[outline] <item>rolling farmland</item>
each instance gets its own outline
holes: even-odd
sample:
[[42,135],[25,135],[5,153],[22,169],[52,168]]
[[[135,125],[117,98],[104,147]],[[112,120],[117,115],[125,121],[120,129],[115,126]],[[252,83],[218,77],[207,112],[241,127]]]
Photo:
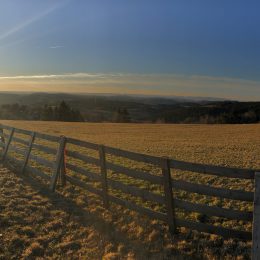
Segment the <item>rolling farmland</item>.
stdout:
[[[35,217],[42,219],[42,223],[35,221],[34,226],[29,233],[34,233],[31,240],[26,233],[22,236],[24,240],[18,242],[20,251],[16,254],[31,255],[36,254],[55,257],[63,252],[65,256],[81,256],[85,255],[90,258],[99,258],[103,256],[108,259],[127,258],[166,258],[174,255],[179,256],[212,258],[222,256],[228,257],[232,255],[242,258],[248,258],[250,254],[250,242],[242,242],[235,239],[231,240],[224,240],[219,236],[191,232],[183,227],[172,243],[166,227],[157,221],[149,220],[124,208],[119,215],[115,205],[108,211],[103,209],[95,196],[87,194],[88,201],[82,190],[68,186],[60,192],[64,197],[73,199],[76,205],[61,203],[63,207],[54,209],[58,201],[62,201],[62,198],[54,198],[43,189],[41,193],[31,191],[31,185],[11,174],[2,176],[3,192],[8,194],[8,187],[12,186],[13,181],[17,190],[12,197],[11,204],[15,204],[15,200],[28,193],[31,199],[24,208],[18,207],[18,211],[26,212],[32,206],[31,201],[35,201],[34,196],[39,196],[39,201],[46,199],[50,209],[46,218],[41,217],[44,211],[44,205],[36,205]],[[177,125],[113,124],[64,123],[9,121],[2,121],[3,124],[40,132],[57,135],[64,135],[92,142],[128,150],[159,156],[167,156],[179,160],[223,166],[260,169],[259,153],[260,149],[260,125]],[[232,180],[187,172],[175,171],[171,173],[178,179],[183,179],[203,184],[209,184],[216,187],[224,187],[232,189],[241,189],[252,192],[253,186],[252,180]],[[176,192],[177,197],[190,201],[197,202],[240,210],[252,211],[252,204],[244,202],[232,201],[226,199],[210,198],[206,196]],[[194,213],[187,214],[182,211],[177,211],[178,216],[186,219],[197,220],[227,227],[234,227],[238,230],[252,230],[251,222],[227,220],[222,218],[212,218],[208,219],[205,215]],[[7,230],[13,232],[14,237],[22,238],[17,234],[17,230],[28,228],[26,223],[19,222],[19,219],[14,219],[14,223]],[[111,172],[111,177],[128,184],[132,183],[141,187],[147,184],[121,176],[114,176]],[[119,162],[130,167],[135,167],[148,171],[152,171],[149,166],[140,164],[133,166],[129,160]],[[60,222],[56,230],[51,228],[48,233],[46,228],[47,222]],[[77,209],[76,204],[87,210],[84,214],[79,210],[76,215],[70,212]],[[70,230],[66,224],[67,219],[72,226],[76,222],[78,226],[75,230]],[[2,214],[12,215],[11,206],[5,208]],[[150,190],[159,194],[162,192],[155,186],[148,186]],[[14,241],[5,240],[4,245],[8,248]],[[0,206],[5,205],[7,197],[3,196]],[[54,249],[45,247],[53,242]],[[49,233],[54,231],[53,236],[57,238],[52,240]],[[100,247],[99,238],[104,244]],[[52,221],[53,214],[58,216]],[[26,189],[21,189],[22,185],[26,185]],[[86,239],[90,236],[90,240],[86,244]],[[39,238],[45,234],[43,241]],[[147,205],[153,207],[158,207],[154,205]],[[85,227],[87,220],[89,225]],[[98,170],[93,167],[93,171]],[[145,202],[137,201],[141,204]]]
[[20,128],[57,135],[64,135],[91,142],[107,145],[132,151],[140,152],[153,155],[171,157],[176,159],[194,162],[209,163],[209,164],[234,166],[244,168],[260,168],[260,163],[259,159],[260,129],[260,124],[250,125],[185,125],[135,124],[77,123],[55,122],[42,122],[14,121],[2,120],[1,123]]

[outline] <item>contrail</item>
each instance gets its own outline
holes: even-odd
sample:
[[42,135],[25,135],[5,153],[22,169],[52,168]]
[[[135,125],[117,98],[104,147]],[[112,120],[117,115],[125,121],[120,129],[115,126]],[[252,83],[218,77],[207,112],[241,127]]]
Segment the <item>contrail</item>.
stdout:
[[3,40],[16,33],[27,27],[48,15],[58,9],[65,5],[65,4],[69,2],[67,1],[59,5],[56,5],[48,9],[41,13],[40,13],[33,17],[27,20],[22,23],[20,23],[16,26],[11,29],[0,35],[0,41]]

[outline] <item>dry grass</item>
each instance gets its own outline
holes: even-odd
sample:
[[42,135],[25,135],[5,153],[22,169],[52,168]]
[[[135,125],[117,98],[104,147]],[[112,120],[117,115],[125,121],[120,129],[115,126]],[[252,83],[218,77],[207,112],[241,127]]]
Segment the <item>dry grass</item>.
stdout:
[[168,156],[177,159],[195,162],[209,163],[217,165],[256,168],[260,168],[259,148],[260,140],[260,124],[254,125],[173,125],[139,124],[113,124],[109,123],[105,124],[83,123],[45,122],[7,121],[0,121],[2,123],[26,129],[48,133],[56,135],[65,135],[96,143],[100,143],[124,149],[156,155],[163,156]]
[[[200,259],[237,258],[245,259],[250,257],[250,244],[235,240],[225,241],[219,237],[190,231],[182,228],[179,235],[172,240],[168,234],[166,226],[157,221],[150,220],[140,215],[114,205],[108,211],[103,209],[101,201],[94,196],[69,185],[58,194],[51,194],[42,186],[35,181],[25,177],[21,178],[5,170],[1,176],[0,222],[3,229],[0,246],[0,254],[2,258],[37,257],[51,258],[116,259],[144,259],[196,258]],[[60,135],[65,135],[97,143],[101,143],[119,148],[161,156],[167,156],[182,160],[245,168],[260,168],[259,156],[260,152],[260,125],[175,125],[93,124],[71,123],[7,121],[2,123],[26,129]],[[226,178],[219,178],[184,172],[173,172],[174,177],[188,179],[195,182],[206,183],[216,186],[248,190],[252,190],[252,183],[248,181],[235,182]],[[184,199],[192,201],[244,210],[252,210],[252,205],[248,203],[242,203],[182,192],[178,192],[174,195]],[[251,223],[243,222],[237,222],[214,218],[207,221],[233,228],[247,230],[251,230]],[[136,182],[132,179],[110,173],[111,178],[119,179],[123,182],[151,190],[157,193],[161,192],[159,188],[142,182]],[[205,222],[204,216],[195,213],[188,214],[180,211],[176,213],[182,217]],[[123,163],[130,167],[138,167],[144,170],[154,170],[148,165],[133,165],[133,162],[110,158],[118,163]],[[163,208],[138,200],[137,203],[143,203],[147,206],[163,211]],[[93,167],[89,167],[93,171],[99,171]]]

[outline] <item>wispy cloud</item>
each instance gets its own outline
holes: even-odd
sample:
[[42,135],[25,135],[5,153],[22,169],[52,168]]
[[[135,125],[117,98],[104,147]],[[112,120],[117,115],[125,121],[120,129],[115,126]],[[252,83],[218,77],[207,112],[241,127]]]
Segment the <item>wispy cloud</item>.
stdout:
[[[110,80],[108,79],[115,80],[130,80],[133,82],[160,82],[167,83],[171,84],[177,81],[182,81],[184,80],[188,82],[195,82],[199,81],[215,83],[241,83],[246,85],[251,84],[256,84],[259,86],[260,81],[255,81],[251,80],[236,78],[220,77],[216,77],[200,75],[188,75],[168,74],[162,73],[164,74],[155,74],[157,73],[149,74],[145,74],[123,73],[96,73],[76,72],[78,73],[54,74],[47,74],[25,75],[14,75],[6,76],[0,75],[0,80],[9,80],[26,79],[30,80],[31,79],[84,79],[82,80],[91,79],[95,79],[105,81]],[[56,49],[56,46],[52,47]]]
[[51,49],[56,49],[65,47],[62,45],[56,45],[48,47]]
[[0,80],[7,79],[7,80],[24,79],[59,79],[78,78],[104,78],[123,75],[121,74],[111,74],[93,73],[69,73],[67,74],[51,74],[33,75],[26,75],[8,76],[0,76]]
[[41,91],[82,92],[107,93],[143,94],[164,95],[178,95],[201,96],[223,97],[232,99],[251,100],[260,100],[260,81],[255,81],[235,78],[215,77],[197,75],[193,75],[157,74],[140,74],[118,73],[70,73],[66,74],[53,74],[31,75],[0,76],[0,90],[8,90],[12,88],[16,90]]

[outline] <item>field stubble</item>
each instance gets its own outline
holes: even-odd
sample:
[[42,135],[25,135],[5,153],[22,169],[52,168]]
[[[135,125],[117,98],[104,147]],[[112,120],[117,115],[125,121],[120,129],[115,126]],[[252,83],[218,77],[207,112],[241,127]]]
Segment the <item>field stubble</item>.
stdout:
[[[35,255],[57,258],[61,255],[78,258],[78,256],[89,259],[105,257],[109,259],[126,258],[134,258],[141,259],[150,258],[165,259],[173,257],[191,257],[216,259],[224,257],[250,258],[250,243],[241,242],[235,239],[226,241],[219,237],[190,231],[181,227],[179,235],[175,237],[173,241],[166,230],[166,226],[155,220],[149,220],[145,217],[112,204],[109,211],[103,209],[101,201],[95,196],[69,185],[63,190],[59,189],[59,193],[72,202],[59,202],[62,206],[57,208],[57,201],[47,191],[37,190],[35,185],[29,185],[30,181],[10,174],[1,178],[4,185],[1,185],[4,195],[0,205],[4,210],[1,214],[1,218],[7,219],[5,215],[18,214],[15,209],[11,214],[11,206],[23,196],[30,198],[22,207],[18,207],[18,211],[24,214],[31,210],[30,218],[37,218],[32,225],[15,220],[4,229],[3,240],[6,232],[13,232],[11,237],[22,239],[19,243],[17,256]],[[71,123],[39,122],[6,121],[1,123],[35,131],[58,135],[63,135],[123,149],[159,156],[166,156],[179,160],[242,168],[260,168],[260,125],[184,125],[106,124]],[[248,180],[237,180],[181,171],[172,171],[172,176],[177,179],[184,179],[188,181],[233,189],[253,191],[253,182]],[[191,202],[249,211],[252,211],[252,204],[248,203],[217,198],[179,191],[174,191],[175,197]],[[252,227],[250,222],[229,220],[215,217],[206,217],[205,215],[177,210],[177,216],[183,218],[241,230],[250,231]],[[159,194],[163,192],[161,187],[118,174],[109,171],[109,178]],[[157,174],[161,174],[160,170],[150,165],[135,162],[118,157],[108,156],[108,161],[129,167]],[[118,196],[159,211],[165,212],[164,206],[137,199],[117,191],[110,189],[110,192]],[[88,169],[99,174],[99,168],[68,157],[69,162]],[[18,189],[11,198],[12,203],[5,200],[10,181],[15,183],[15,189]],[[18,230],[29,228],[34,235],[21,235]],[[97,153],[87,149],[83,149],[79,151],[97,158]],[[46,199],[46,205],[32,205],[31,201],[41,201]],[[84,177],[68,171],[68,175],[75,176],[85,181],[89,181]],[[8,240],[4,240],[5,252],[13,242]],[[71,146],[67,149],[74,150],[78,148]],[[96,187],[100,187],[99,183],[92,182]],[[32,151],[38,156],[40,152]],[[53,222],[54,228],[48,226]],[[25,185],[26,189],[20,189]]]

